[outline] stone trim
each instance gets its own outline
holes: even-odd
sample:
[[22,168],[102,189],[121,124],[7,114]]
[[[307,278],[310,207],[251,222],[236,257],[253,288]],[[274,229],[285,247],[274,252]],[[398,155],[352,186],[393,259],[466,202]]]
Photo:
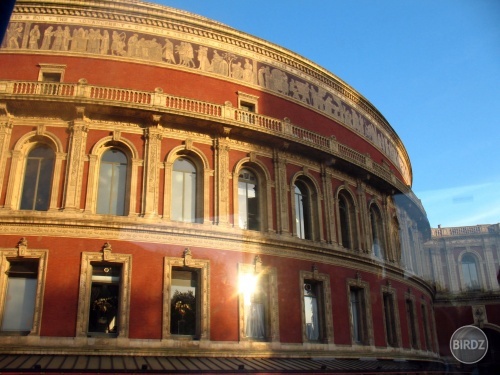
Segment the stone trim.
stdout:
[[82,252],[80,277],[76,331],[76,337],[88,337],[88,326],[90,306],[90,301],[92,281],[92,262],[107,262],[121,264],[122,268],[120,280],[120,284],[118,322],[118,337],[123,338],[128,338],[129,332],[129,320],[130,298],[132,259],[132,255],[128,254],[124,254],[112,253],[111,245],[106,241],[100,253],[92,252]]
[[12,249],[6,248],[0,248],[0,285],[2,286],[0,289],[0,325],[3,320],[3,314],[5,306],[5,299],[7,291],[6,286],[7,286],[9,263],[9,259],[17,260],[32,259],[38,259],[37,287],[35,301],[35,305],[32,329],[29,334],[31,336],[40,336],[41,322],[43,307],[44,292],[46,283],[46,278],[48,254],[49,251],[44,249],[28,249],[28,244],[26,238],[23,237],[18,243],[16,247]]
[[299,287],[301,291],[300,295],[301,301],[302,334],[303,342],[309,342],[306,335],[305,318],[304,293],[304,286],[305,280],[313,280],[321,283],[322,301],[320,308],[322,308],[321,312],[323,321],[322,323],[324,332],[323,331],[322,343],[329,344],[334,344],[334,336],[333,319],[331,295],[330,280],[330,275],[318,272],[317,266],[313,264],[312,271],[305,271],[301,270],[299,276]]
[[210,340],[210,260],[194,259],[190,249],[186,248],[181,258],[164,257],[164,264],[163,300],[162,331],[162,340],[173,339],[182,336],[175,335],[170,333],[170,308],[172,273],[172,267],[182,267],[197,271],[200,283],[198,290],[200,291],[199,312],[199,316],[197,332],[195,338],[202,340]]

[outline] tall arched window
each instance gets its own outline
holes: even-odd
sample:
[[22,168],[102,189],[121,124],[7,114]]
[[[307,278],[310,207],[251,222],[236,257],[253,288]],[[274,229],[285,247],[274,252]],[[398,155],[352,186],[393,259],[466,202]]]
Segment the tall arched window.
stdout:
[[254,173],[247,169],[242,169],[239,174],[238,183],[238,203],[239,227],[243,229],[254,230],[261,230],[260,209],[260,201],[257,176]]
[[127,186],[128,162],[127,156],[122,151],[112,148],[104,152],[101,159],[100,166],[97,205],[96,213],[101,214],[125,215],[126,208]]
[[306,185],[302,181],[297,181],[294,186],[295,206],[295,213],[296,231],[297,237],[304,239],[312,239],[311,217],[310,200],[309,191]]
[[173,164],[172,181],[171,208],[171,219],[175,221],[190,222],[196,222],[196,215],[197,207],[196,203],[197,191],[197,171],[195,166],[188,158],[177,158]]
[[351,248],[351,237],[350,218],[349,205],[345,197],[341,195],[339,198],[339,212],[341,239],[341,243],[344,248]]
[[372,205],[370,208],[370,219],[372,235],[372,251],[375,256],[380,258],[384,258],[384,250],[383,246],[384,242],[382,220],[380,212],[376,206]]
[[55,155],[53,150],[48,145],[39,145],[30,151],[27,158],[20,207],[21,210],[31,210],[44,211],[48,210],[50,202],[50,195],[52,184],[52,176],[53,172]]
[[462,268],[463,281],[464,285],[467,290],[480,290],[480,285],[478,273],[477,265],[475,257],[470,254],[465,254],[462,258],[461,264]]

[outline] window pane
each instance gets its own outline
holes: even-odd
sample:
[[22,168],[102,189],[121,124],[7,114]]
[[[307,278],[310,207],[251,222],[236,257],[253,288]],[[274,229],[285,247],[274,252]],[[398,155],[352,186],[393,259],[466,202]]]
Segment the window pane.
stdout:
[[126,183],[127,185],[127,159],[124,153],[118,150],[110,149],[103,154],[100,167],[98,193],[96,213],[102,214],[125,215]]
[[25,174],[21,199],[20,209],[25,210],[36,210],[43,211],[48,210],[50,201],[50,195],[54,161],[54,152],[49,146],[41,145],[32,150],[28,155],[26,163]]
[[198,275],[196,271],[176,269],[172,269],[171,299],[171,319],[170,330],[172,334],[187,335],[196,335],[198,313],[197,308],[197,301]]
[[14,260],[10,262],[8,273],[7,290],[5,300],[5,305],[3,314],[2,331],[14,331],[29,332],[32,328],[34,313],[36,296],[38,267],[38,261],[22,261]]
[[240,287],[243,294],[244,306],[244,335],[248,338],[262,340],[266,339],[266,325],[268,300],[267,295],[268,286],[267,277],[259,277],[253,274],[246,274],[241,276],[240,281]]
[[118,313],[118,305],[120,289],[120,285],[121,265],[117,264],[92,264],[92,280],[88,331],[96,333],[105,333],[112,334],[117,333],[118,325],[117,317]]
[[260,230],[260,208],[259,195],[257,189],[257,178],[251,171],[244,169],[240,172],[238,184],[238,207],[239,225],[241,229]]
[[175,221],[196,222],[196,169],[193,163],[186,159],[180,158],[174,162],[172,177],[171,212],[171,219]]
[[345,248],[351,248],[350,234],[349,221],[349,217],[348,206],[346,202],[344,197],[339,197],[339,208],[340,222],[342,246]]
[[319,340],[320,336],[320,322],[318,302],[318,286],[310,283],[304,283],[304,305],[305,311],[306,337],[310,340],[314,341]]

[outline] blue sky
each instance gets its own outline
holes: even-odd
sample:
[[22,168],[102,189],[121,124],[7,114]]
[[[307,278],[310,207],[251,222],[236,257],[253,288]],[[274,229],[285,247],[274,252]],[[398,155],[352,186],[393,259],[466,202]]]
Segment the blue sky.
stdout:
[[280,0],[267,1],[201,0],[156,0],[154,2],[201,15],[287,48],[319,64],[353,87],[377,107],[400,136],[410,156],[413,172],[413,190],[422,201],[426,210],[432,227],[500,223],[500,0],[330,0],[326,1]]

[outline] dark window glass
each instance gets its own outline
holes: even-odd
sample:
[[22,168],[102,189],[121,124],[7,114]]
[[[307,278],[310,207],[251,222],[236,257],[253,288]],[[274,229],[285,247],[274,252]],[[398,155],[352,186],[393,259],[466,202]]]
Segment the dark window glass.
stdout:
[[383,242],[382,238],[383,232],[382,225],[381,216],[376,208],[372,207],[370,209],[370,217],[372,233],[372,248],[373,254],[377,257],[383,257]]
[[126,155],[122,152],[116,149],[110,149],[103,154],[100,165],[98,195],[96,212],[100,214],[125,215],[125,205],[127,181],[127,171],[128,163]]
[[352,326],[353,342],[360,344],[364,344],[366,339],[365,313],[364,296],[364,290],[356,288],[351,288],[350,292],[352,321],[353,327]]
[[295,206],[295,213],[296,229],[297,237],[304,239],[311,239],[311,213],[309,204],[309,200],[308,189],[302,182],[298,181],[294,186]]
[[198,306],[199,292],[199,287],[198,272],[194,270],[178,268],[174,268],[172,271],[171,298],[171,307],[170,328],[171,334],[180,335],[197,335],[198,329],[200,315]]
[[388,293],[383,293],[383,306],[384,310],[385,326],[387,339],[387,343],[389,346],[396,347],[397,345],[396,326],[396,322],[394,304],[394,299],[392,294]]
[[40,145],[30,151],[27,158],[20,207],[21,210],[30,210],[45,211],[49,209],[52,177],[54,164],[54,151],[49,147],[45,145]]
[[340,220],[341,238],[342,246],[347,249],[351,248],[350,227],[350,217],[349,208],[345,198],[341,196],[339,199],[339,212]]
[[257,179],[254,173],[244,168],[239,174],[238,185],[238,203],[239,227],[243,229],[256,230],[260,230],[260,206]]
[[413,301],[407,298],[406,303],[406,309],[409,328],[410,343],[412,348],[418,349],[417,332],[416,328],[415,313],[414,308]]
[[467,254],[462,257],[461,263],[462,267],[463,280],[466,290],[479,290],[480,286],[477,268],[476,259],[471,255]]
[[89,333],[117,334],[118,328],[118,316],[120,287],[121,271],[121,265],[112,263],[96,263],[92,265],[92,280],[88,329]]

